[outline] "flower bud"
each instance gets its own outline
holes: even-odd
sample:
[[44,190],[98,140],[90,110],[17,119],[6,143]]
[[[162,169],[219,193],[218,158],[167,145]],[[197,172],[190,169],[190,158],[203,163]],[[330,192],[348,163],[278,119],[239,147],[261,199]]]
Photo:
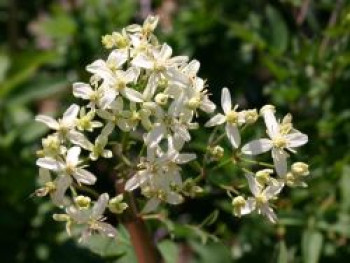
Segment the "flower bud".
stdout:
[[78,207],[82,209],[86,209],[90,207],[91,201],[90,197],[84,196],[78,196],[74,198],[74,200]]
[[107,35],[109,34],[102,36],[102,40],[101,41],[103,45],[106,49],[110,49],[114,47],[115,45],[115,43],[113,39],[112,35]]
[[200,106],[201,102],[200,98],[194,97],[195,98],[191,98],[188,102],[187,105],[190,109],[195,110]]
[[293,164],[291,168],[293,174],[295,174],[297,176],[305,176],[309,175],[309,171],[308,166],[306,163],[301,162],[297,162]]
[[217,160],[222,158],[224,155],[224,151],[223,147],[222,147],[218,145],[217,145],[213,147],[209,147],[208,150],[213,159]]
[[244,115],[245,121],[247,124],[252,124],[256,122],[259,116],[256,109],[252,109],[250,110],[246,110]]
[[246,201],[243,196],[239,196],[235,197],[232,201],[233,211],[235,215],[236,216],[240,217],[241,215],[241,209],[246,205]]
[[121,194],[111,199],[110,200],[108,206],[111,212],[116,213],[114,214],[119,214],[124,213],[122,212],[128,208],[128,206],[125,202],[121,202],[123,201],[123,195]]
[[70,219],[69,215],[65,214],[53,214],[53,218],[55,221],[64,222],[69,221]]
[[264,169],[259,171],[255,173],[256,177],[256,180],[262,185],[263,185],[267,184],[270,180],[270,175],[273,174],[273,170],[271,169]]
[[155,98],[155,102],[158,104],[163,106],[167,104],[168,102],[168,100],[169,96],[163,93],[160,93],[156,95]]
[[263,106],[260,110],[260,115],[264,115],[265,113],[270,112],[275,113],[275,106],[271,105],[267,105]]

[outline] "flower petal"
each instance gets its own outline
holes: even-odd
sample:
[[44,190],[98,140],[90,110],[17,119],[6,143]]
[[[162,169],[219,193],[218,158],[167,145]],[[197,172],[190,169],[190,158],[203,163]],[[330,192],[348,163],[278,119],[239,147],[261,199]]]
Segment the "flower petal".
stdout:
[[94,219],[99,219],[104,212],[108,204],[109,199],[109,195],[106,193],[104,193],[100,195],[97,201],[94,205],[92,209],[91,217]]
[[79,82],[73,84],[73,95],[78,98],[86,99],[90,99],[90,97],[93,92],[93,91],[90,85],[85,83]]
[[244,154],[251,155],[255,155],[263,153],[269,151],[272,147],[272,141],[268,139],[263,138],[263,139],[254,140],[250,142],[243,146],[242,151]]
[[230,112],[232,108],[231,96],[229,91],[226,87],[222,89],[221,100],[221,105],[224,112],[226,114]]
[[259,185],[255,178],[256,177],[254,177],[250,174],[246,174],[245,176],[248,182],[249,188],[252,194],[255,196],[259,195],[260,191],[261,190]]
[[234,125],[227,123],[225,128],[226,130],[226,134],[231,144],[232,144],[234,148],[238,148],[241,142],[241,139],[239,131],[236,125]]
[[80,168],[78,168],[73,175],[77,182],[88,185],[92,185],[96,182],[97,178],[90,172],[84,169]]
[[73,104],[64,112],[63,117],[64,122],[70,123],[75,121],[73,120],[77,119],[76,118],[79,112],[80,107],[78,105],[74,104]]
[[59,129],[59,125],[57,121],[51,117],[49,116],[43,115],[39,115],[35,117],[35,120],[39,122],[43,123],[49,127],[50,129],[57,130]]
[[133,89],[129,88],[126,88],[122,90],[122,94],[131,101],[134,102],[143,102],[143,95],[137,91]]
[[299,147],[307,143],[308,141],[308,136],[305,134],[298,132],[294,132],[296,133],[291,133],[286,135],[285,138],[287,139],[288,143],[288,147],[293,147],[291,148]]
[[36,165],[40,166],[39,167],[51,170],[56,171],[60,170],[60,166],[57,160],[54,159],[49,157],[44,157],[46,158],[40,158],[36,161]]
[[278,149],[273,148],[272,152],[272,156],[275,168],[276,171],[279,176],[285,176],[287,172],[287,159],[288,155],[285,151]]
[[220,113],[216,115],[211,118],[205,125],[205,127],[210,127],[219,125],[223,124],[226,120],[226,118],[222,113],[221,115]]
[[154,65],[154,62],[149,58],[143,54],[140,54],[136,56],[131,63],[134,66],[141,68],[149,69],[153,69]]
[[67,153],[66,159],[66,163],[68,163],[75,166],[78,164],[79,160],[79,156],[81,152],[81,148],[77,146],[73,146],[75,147],[70,148]]

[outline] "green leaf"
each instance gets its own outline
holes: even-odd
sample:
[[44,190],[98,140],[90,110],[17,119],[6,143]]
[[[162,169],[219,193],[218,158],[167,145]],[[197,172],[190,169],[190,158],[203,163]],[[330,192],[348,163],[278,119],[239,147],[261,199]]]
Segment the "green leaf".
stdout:
[[278,257],[277,262],[280,263],[288,263],[288,251],[284,240],[283,240],[278,243]]
[[341,205],[344,210],[350,209],[350,187],[349,189],[350,183],[350,166],[346,165],[343,168],[341,179],[340,178],[339,184],[341,196]]
[[13,92],[17,87],[18,89],[19,85],[23,83],[32,77],[36,72],[40,66],[56,59],[57,55],[56,53],[51,52],[47,52],[45,53],[41,53],[34,57],[32,59],[28,64],[29,65],[24,65],[21,69],[17,71],[5,81],[0,85],[0,98],[4,98],[8,93]]
[[225,263],[231,263],[232,261],[232,257],[229,249],[223,244],[219,242],[215,243],[209,243],[205,245],[202,244],[197,242],[190,242],[191,246],[198,256],[198,261],[194,261],[197,263],[212,263],[216,262]]
[[161,253],[164,260],[164,263],[176,263],[180,260],[178,258],[179,256],[179,250],[178,246],[174,242],[167,240],[165,240],[158,244],[158,247]]
[[274,52],[278,54],[281,54],[285,52],[288,46],[289,36],[288,30],[284,20],[278,11],[271,6],[269,4],[266,9],[266,13],[267,19],[269,23],[269,43],[272,50]]
[[319,259],[321,254],[323,242],[323,236],[319,231],[313,230],[307,230],[303,232],[302,243],[302,248],[303,262],[306,263],[315,263],[319,262]]

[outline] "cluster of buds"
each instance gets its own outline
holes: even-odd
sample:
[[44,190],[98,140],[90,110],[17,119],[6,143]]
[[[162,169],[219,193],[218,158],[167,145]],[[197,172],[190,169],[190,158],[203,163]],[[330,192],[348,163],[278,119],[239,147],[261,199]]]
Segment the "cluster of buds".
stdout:
[[[197,118],[201,111],[211,115],[217,107],[209,98],[205,81],[197,75],[201,64],[196,60],[191,60],[186,56],[172,56],[172,50],[169,45],[159,43],[153,32],[157,26],[158,17],[149,16],[142,25],[132,25],[103,37],[102,44],[111,51],[106,60],[98,59],[85,68],[92,75],[88,83],[78,82],[73,84],[73,95],[80,100],[81,107],[74,103],[64,112],[63,117],[57,120],[45,115],[36,116],[36,120],[48,126],[53,132],[42,141],[43,148],[38,152],[39,158],[36,163],[40,168],[40,179],[42,187],[36,191],[38,196],[50,195],[56,205],[64,208],[67,213],[53,216],[57,221],[66,221],[68,233],[72,224],[84,225],[82,235],[83,241],[95,231],[113,238],[116,230],[105,221],[104,212],[107,208],[114,214],[122,214],[128,207],[120,194],[110,200],[107,193],[100,194],[96,201],[92,201],[90,197],[78,195],[81,187],[90,187],[95,184],[98,178],[88,170],[90,164],[104,157],[121,169],[126,191],[132,191],[139,188],[147,201],[142,213],[154,211],[162,203],[176,205],[182,203],[185,197],[193,197],[203,191],[197,184],[197,180],[188,179],[184,182],[181,173],[182,167],[196,158],[196,154],[184,152],[185,146],[192,140],[191,131],[200,128]],[[300,165],[294,165],[292,169],[293,180],[287,170],[287,150],[292,152],[307,141],[307,137],[293,128],[289,115],[280,123],[275,119],[273,106],[265,106],[261,111],[267,127],[269,138],[256,140],[245,145],[241,150],[244,154],[256,155],[271,150],[276,171],[280,178],[273,181],[269,175],[274,173],[269,171],[256,177],[246,175],[253,198],[236,197],[233,202],[234,210],[237,215],[245,214],[255,210],[268,216],[271,221],[275,221],[275,216],[267,201],[277,195],[288,181],[300,182],[300,177],[307,174]],[[256,109],[238,111],[238,105],[233,107],[229,90],[225,87],[222,92],[222,108],[224,113],[215,114],[204,126],[209,127],[225,124],[225,133],[234,150],[240,150],[242,126],[254,125],[259,116]],[[132,161],[127,158],[128,152],[121,153],[122,158],[113,151],[111,138],[117,137],[121,134],[133,136],[124,136],[141,144],[140,156],[131,155]],[[212,160],[218,160],[224,157],[224,151],[220,145],[210,148]],[[124,163],[127,163],[129,173],[122,172]]]

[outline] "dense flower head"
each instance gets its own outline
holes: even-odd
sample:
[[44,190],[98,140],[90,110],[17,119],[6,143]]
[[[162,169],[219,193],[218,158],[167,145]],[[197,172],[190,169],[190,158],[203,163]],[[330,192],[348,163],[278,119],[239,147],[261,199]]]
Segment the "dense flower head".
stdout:
[[[116,214],[122,214],[128,207],[120,193],[109,201],[109,195],[105,193],[98,196],[96,201],[79,194],[79,187],[92,187],[100,177],[89,171],[89,164],[103,158],[121,168],[120,173],[125,185],[125,191],[132,191],[140,187],[142,195],[148,200],[142,212],[147,213],[156,209],[162,202],[174,205],[182,203],[186,197],[192,197],[203,190],[196,184],[197,180],[188,179],[183,183],[182,167],[196,159],[196,154],[187,152],[186,146],[193,138],[190,131],[203,128],[197,119],[200,114],[213,114],[217,107],[210,99],[206,81],[198,76],[200,64],[197,60],[191,60],[186,56],[174,56],[172,48],[165,43],[161,45],[153,33],[158,23],[158,17],[149,16],[143,25],[132,25],[102,38],[102,44],[111,51],[106,59],[98,59],[85,68],[91,75],[88,82],[75,82],[71,90],[81,105],[73,104],[57,120],[49,116],[39,115],[35,119],[54,131],[41,141],[43,148],[38,153],[37,164],[40,168],[40,178],[41,188],[35,193],[39,196],[50,195],[55,204],[65,208],[66,213],[54,216],[57,221],[66,221],[68,232],[73,225],[84,225],[81,240],[86,240],[92,233],[99,233],[111,237],[116,235],[114,228],[106,222],[103,213],[107,209]],[[257,109],[241,110],[238,105],[233,104],[229,88],[223,88],[221,99],[221,106],[223,113],[215,113],[204,126],[208,127],[224,125],[224,133],[234,152],[240,152],[247,155],[255,155],[271,150],[274,168],[258,171],[255,176],[247,173],[246,177],[252,196],[247,198],[240,196],[233,198],[234,214],[239,216],[255,211],[264,215],[274,223],[277,219],[276,215],[269,202],[277,197],[285,185],[298,185],[302,182],[300,178],[308,174],[307,166],[302,163],[295,163],[289,173],[287,162],[289,153],[307,142],[308,137],[294,128],[289,114],[280,122],[276,120],[274,107],[268,104],[259,111],[266,124],[268,138],[253,140],[240,148],[242,139],[241,134],[245,127],[255,125],[259,117]],[[134,140],[136,144],[142,144],[140,154],[130,162],[123,140],[121,150],[111,140],[117,136]],[[219,145],[207,145],[211,161],[218,161],[224,157],[224,149]],[[127,174],[122,173],[125,167],[132,172]],[[271,176],[276,171],[278,178]]]

